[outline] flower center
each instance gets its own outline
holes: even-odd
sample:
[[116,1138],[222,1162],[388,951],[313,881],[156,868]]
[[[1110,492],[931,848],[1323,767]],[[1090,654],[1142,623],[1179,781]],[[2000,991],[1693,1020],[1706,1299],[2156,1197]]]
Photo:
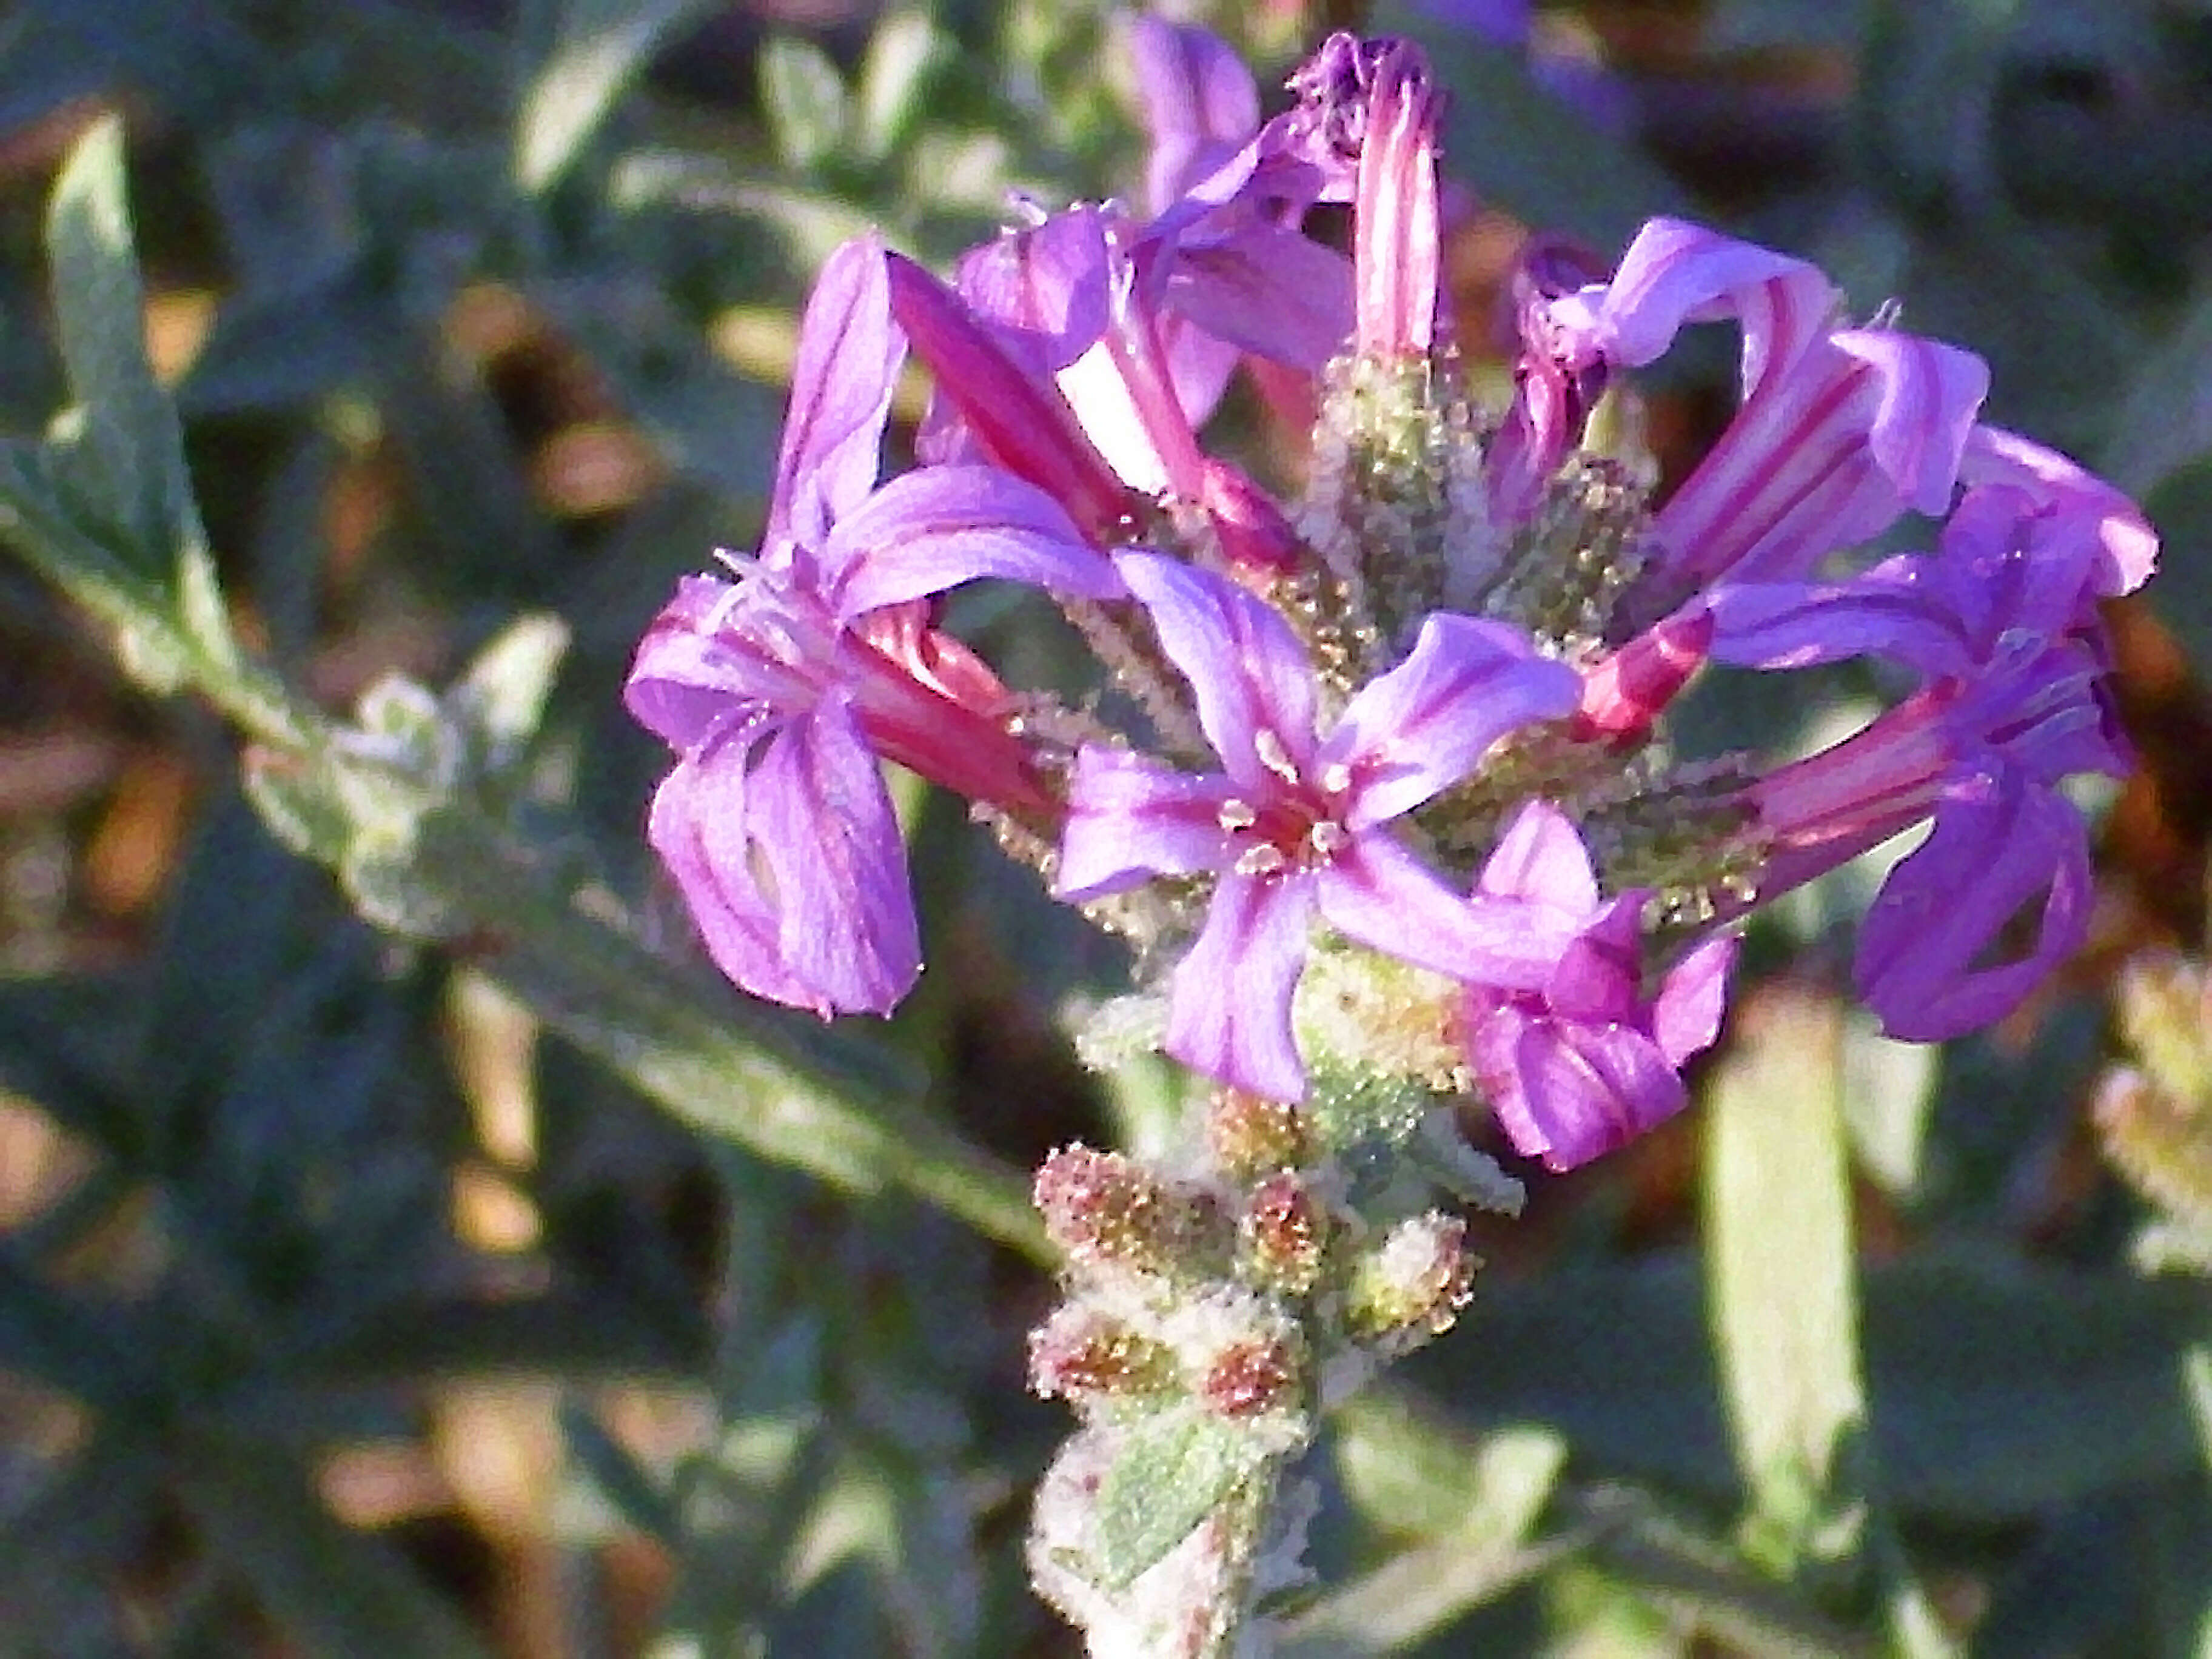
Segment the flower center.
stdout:
[[1283,782],[1256,804],[1237,797],[1223,802],[1217,820],[1235,849],[1231,866],[1237,874],[1259,878],[1308,872],[1328,866],[1352,838],[1342,818],[1352,780],[1350,769],[1340,764],[1324,768],[1317,787],[1306,781],[1274,734],[1262,730],[1255,745],[1262,765]]

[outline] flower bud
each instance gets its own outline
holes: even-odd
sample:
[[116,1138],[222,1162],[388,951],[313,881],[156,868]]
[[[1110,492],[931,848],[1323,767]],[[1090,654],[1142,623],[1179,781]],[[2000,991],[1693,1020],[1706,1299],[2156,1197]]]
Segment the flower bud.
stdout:
[[1291,523],[1271,496],[1239,467],[1210,458],[1202,465],[1198,503],[1212,523],[1224,561],[1234,574],[1247,586],[1261,592],[1272,581],[1296,574],[1303,563],[1304,547]]
[[1582,703],[1568,730],[1577,741],[1600,742],[1617,750],[1629,749],[1646,739],[1666,708],[1704,665],[1712,634],[1711,613],[1699,609],[1680,613],[1633,639],[1585,673]]
[[1407,1352],[1449,1328],[1471,1294],[1473,1275],[1481,1263],[1464,1246],[1465,1224],[1462,1219],[1433,1210],[1398,1223],[1356,1267],[1346,1296],[1346,1321],[1354,1334],[1392,1352]]
[[1297,1103],[1267,1097],[1224,1085],[1215,1091],[1206,1126],[1213,1158],[1225,1176],[1235,1181],[1249,1180],[1273,1171],[1293,1168],[1305,1163],[1310,1152],[1304,1110]]
[[1206,1366],[1198,1388],[1199,1399],[1216,1415],[1234,1419],[1248,1419],[1272,1413],[1296,1409],[1300,1401],[1301,1366],[1290,1342],[1274,1338],[1256,1336],[1235,1342],[1216,1353]]
[[2143,1069],[2163,1092],[2201,1114],[2212,1112],[2212,986],[2203,968],[2174,952],[2137,953],[2124,967],[2115,996],[2122,1035]]
[[1164,1345],[1133,1330],[1122,1322],[1075,1303],[1060,1304],[1044,1324],[1031,1333],[1029,1346],[1030,1388],[1041,1398],[1062,1397],[1085,1413],[1104,1401],[1163,1392],[1175,1382],[1176,1370],[1173,1353]]
[[1224,1254],[1226,1229],[1217,1205],[1206,1194],[1174,1187],[1122,1154],[1099,1152],[1078,1144],[1052,1152],[1038,1170],[1033,1196],[1050,1237],[1077,1266],[1114,1268],[1159,1275],[1201,1271]]
[[1437,130],[1441,104],[1421,51],[1407,41],[1391,41],[1372,66],[1354,198],[1355,349],[1364,356],[1427,356],[1437,337],[1441,236],[1437,182]]
[[1263,1180],[1254,1190],[1238,1226],[1242,1255],[1249,1279],[1265,1289],[1285,1296],[1302,1296],[1311,1289],[1320,1272],[1327,1218],[1299,1173],[1284,1169]]
[[886,258],[891,309],[919,356],[936,378],[939,391],[965,422],[985,455],[1004,470],[1041,488],[1061,505],[1074,522],[1100,546],[1121,538],[1132,509],[1128,491],[1087,436],[1058,391],[1018,365],[956,295],[921,267],[895,253]]

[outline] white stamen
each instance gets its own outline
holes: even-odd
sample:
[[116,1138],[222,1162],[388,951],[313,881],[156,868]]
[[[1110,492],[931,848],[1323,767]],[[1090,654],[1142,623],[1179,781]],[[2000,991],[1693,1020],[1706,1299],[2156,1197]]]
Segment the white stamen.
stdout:
[[1232,868],[1237,874],[1249,877],[1262,877],[1278,873],[1288,865],[1288,859],[1282,850],[1270,842],[1260,842],[1244,850],[1234,862]]

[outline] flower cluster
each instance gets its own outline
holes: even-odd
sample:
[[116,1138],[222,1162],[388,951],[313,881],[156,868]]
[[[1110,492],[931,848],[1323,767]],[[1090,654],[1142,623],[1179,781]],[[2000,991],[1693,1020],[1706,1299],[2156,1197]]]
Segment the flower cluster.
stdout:
[[[1250,76],[1203,32],[1140,18],[1128,28],[1154,143],[1145,212],[1112,203],[1042,214],[959,260],[948,283],[868,240],[835,256],[808,307],[763,547],[682,586],[641,647],[629,704],[677,753],[649,826],[717,963],[748,992],[822,1013],[890,1011],[914,982],[921,951],[883,760],[961,793],[1060,898],[1132,938],[1143,966],[1139,993],[1098,1014],[1090,1048],[1155,1045],[1212,1085],[1174,1167],[1071,1146],[1040,1170],[1036,1201],[1066,1261],[1066,1301],[1035,1334],[1030,1381],[1084,1421],[1041,1489],[1031,1555],[1040,1588],[1106,1652],[1218,1652],[1245,1617],[1297,1582],[1302,1503],[1281,1480],[1325,1407],[1456,1316],[1475,1265],[1438,1193],[1510,1210],[1519,1189],[1455,1138],[1455,1108],[1478,1097],[1518,1150],[1564,1170],[1621,1145],[1683,1107],[1682,1066],[1718,1035],[1738,923],[1753,908],[1909,830],[1926,837],[1891,869],[1860,933],[1857,981],[1891,1033],[1938,1039],[2000,1018],[2082,939],[2092,890],[2085,828],[2061,786],[2128,763],[2105,700],[2098,602],[2146,578],[2156,544],[2129,502],[2060,456],[1979,420],[1986,372],[1972,355],[1877,321],[1854,325],[1811,265],[1680,222],[1648,224],[1609,272],[1536,243],[1516,280],[1518,352],[1504,408],[1474,397],[1441,279],[1437,88],[1410,44],[1334,36],[1291,80],[1294,106],[1263,125]],[[1849,658],[1878,659],[1898,695],[1858,732],[1810,757],[1675,759],[1664,737],[1670,705],[1708,665],[1772,675]],[[1607,446],[1606,406],[1691,323],[1739,330],[1741,406],[1711,453],[1657,504],[1649,462]],[[1127,721],[1014,690],[938,623],[937,595],[984,577],[1045,590],[1099,654]],[[1281,499],[1200,436],[1236,373],[1311,442],[1300,488]],[[877,480],[892,384],[909,349],[934,384],[910,471]],[[1307,231],[1321,204],[1349,204],[1348,256]]]
[[[1516,1147],[1565,1169],[1620,1144],[1680,1106],[1680,1066],[1716,1035],[1735,921],[1753,908],[1917,823],[1933,830],[1889,874],[1861,934],[1858,981],[1892,1033],[1936,1039],[2000,1017],[2081,939],[2090,886],[2084,832],[2062,781],[2127,764],[2104,701],[2097,601],[2145,578],[2155,543],[2129,502],[2057,455],[1978,420],[1986,373],[1972,355],[1877,321],[1854,325],[1813,266],[1689,224],[1651,222],[1607,275],[1533,252],[1517,284],[1521,348],[1509,407],[1481,408],[1462,374],[1440,274],[1436,88],[1411,45],[1333,37],[1292,80],[1296,106],[1262,125],[1251,78],[1216,40],[1147,19],[1130,29],[1156,143],[1146,215],[1112,203],[1043,216],[963,258],[949,283],[868,240],[832,259],[809,307],[763,548],[682,586],[639,651],[629,703],[679,757],[653,803],[650,831],[719,965],[747,991],[823,1013],[889,1011],[921,961],[901,845],[878,763],[889,758],[969,798],[1065,898],[1134,933],[1157,964],[1165,1051],[1235,1090],[1295,1102],[1317,1070],[1388,1069],[1486,1097]],[[1851,656],[1886,659],[1910,689],[1866,729],[1808,759],[1676,764],[1661,739],[1667,705],[1707,661],[1775,673]],[[985,576],[1036,585],[1058,598],[1145,716],[1133,733],[1016,693],[934,623],[933,595]],[[1611,386],[1663,354],[1684,325],[1718,320],[1741,330],[1741,404],[1714,448],[1655,510],[1646,466],[1597,447],[1591,418]],[[1237,368],[1315,434],[1303,492],[1280,501],[1198,436]],[[910,345],[936,386],[912,471],[876,482],[892,382]],[[1853,558],[1911,514],[1936,526],[1929,551]],[[1320,203],[1351,204],[1350,257],[1306,234]]]

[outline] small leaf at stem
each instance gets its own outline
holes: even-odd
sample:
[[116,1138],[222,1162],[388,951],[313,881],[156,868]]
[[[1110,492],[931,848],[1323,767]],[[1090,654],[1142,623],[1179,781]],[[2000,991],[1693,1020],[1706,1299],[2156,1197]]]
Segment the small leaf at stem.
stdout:
[[1253,1435],[1228,1424],[1198,1416],[1165,1413],[1139,1423],[1127,1432],[1099,1488],[1097,1512],[1097,1555],[1109,1589],[1122,1590],[1182,1541],[1264,1463],[1267,1453]]

